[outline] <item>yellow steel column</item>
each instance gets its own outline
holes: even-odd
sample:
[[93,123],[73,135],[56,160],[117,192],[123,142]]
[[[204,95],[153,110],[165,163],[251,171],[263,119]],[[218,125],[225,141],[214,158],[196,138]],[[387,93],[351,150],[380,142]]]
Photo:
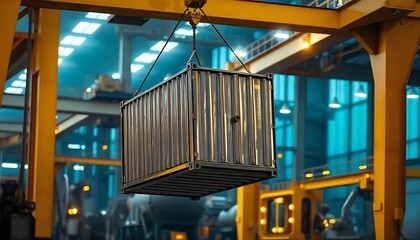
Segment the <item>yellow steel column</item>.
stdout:
[[260,183],[256,183],[254,184],[238,188],[237,193],[237,216],[236,220],[237,228],[237,234],[238,240],[254,240],[256,236],[256,230],[258,226],[258,213],[260,190]]
[[36,229],[35,234],[37,238],[51,238],[52,234],[53,214],[53,184],[54,170],[55,148],[55,123],[57,91],[57,82],[58,66],[57,66],[60,19],[58,10],[42,9],[39,10],[36,40],[34,48],[35,56],[35,61],[33,92],[37,96],[33,96],[31,105],[36,107],[31,108],[31,121],[29,149],[28,190],[29,198],[35,201],[36,205],[36,209],[34,213],[36,220]]
[[1,36],[0,37],[0,107],[1,105],[4,86],[6,79],[11,52],[13,43],[17,20],[18,20],[18,16],[21,0],[8,0],[6,1],[0,1],[0,8],[2,13],[2,17],[0,21]]
[[406,158],[406,86],[420,39],[420,23],[413,20],[401,21],[381,23],[379,34],[378,54],[370,56],[375,83],[374,128],[374,155],[375,167],[374,172],[375,176],[374,187],[374,212],[376,239],[389,240],[400,239],[397,221],[402,225],[405,208],[405,188],[406,180],[405,176]]

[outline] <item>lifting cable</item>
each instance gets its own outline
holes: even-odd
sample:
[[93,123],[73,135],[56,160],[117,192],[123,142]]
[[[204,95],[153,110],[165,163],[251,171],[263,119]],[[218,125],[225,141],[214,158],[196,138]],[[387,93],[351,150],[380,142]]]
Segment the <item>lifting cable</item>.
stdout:
[[240,59],[229,44],[226,40],[218,30],[211,20],[206,14],[201,7],[200,10],[207,19],[212,26],[224,42],[237,59],[241,64],[244,69],[249,73],[251,73],[247,67],[245,65]]
[[201,66],[200,60],[199,60],[196,47],[196,28],[199,23],[201,16],[197,11],[198,8],[207,19],[216,32],[221,38],[225,44],[230,50],[246,71],[246,72],[250,73],[249,69],[245,65],[234,51],[230,45],[227,41],[222,35],[216,27],[211,20],[206,14],[200,4],[200,7],[194,7],[194,12],[190,12],[188,5],[168,38],[159,53],[145,77],[141,83],[139,88],[135,91],[134,96],[138,95],[158,60],[164,51],[165,48],[174,34],[180,23],[183,19],[187,12],[189,16],[189,22],[192,27],[193,31],[193,49],[191,54],[187,62],[187,64],[191,62],[192,58],[195,56],[197,60],[199,66]]

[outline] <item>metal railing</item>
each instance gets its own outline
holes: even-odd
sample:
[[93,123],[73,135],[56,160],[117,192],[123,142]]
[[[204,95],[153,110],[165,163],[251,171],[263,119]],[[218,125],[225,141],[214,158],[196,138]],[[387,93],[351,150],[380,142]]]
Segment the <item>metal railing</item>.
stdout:
[[306,6],[321,8],[327,8],[336,9],[352,1],[353,0],[313,0]]
[[261,189],[263,192],[276,191],[288,189],[291,189],[292,187],[292,181],[282,181],[284,182],[280,182],[268,184],[263,184],[261,185]]
[[318,166],[316,167],[303,169],[301,173],[301,181],[307,181],[324,178],[341,176],[358,173],[366,171],[373,171],[373,156],[364,158],[358,159],[341,162],[333,163],[326,165]]
[[[245,51],[247,55],[242,58],[243,61],[247,61],[255,57],[260,55],[270,49],[289,39],[291,37],[299,33],[298,32],[284,31],[273,30],[264,35],[245,47],[244,51]],[[283,37],[278,37],[279,35]]]

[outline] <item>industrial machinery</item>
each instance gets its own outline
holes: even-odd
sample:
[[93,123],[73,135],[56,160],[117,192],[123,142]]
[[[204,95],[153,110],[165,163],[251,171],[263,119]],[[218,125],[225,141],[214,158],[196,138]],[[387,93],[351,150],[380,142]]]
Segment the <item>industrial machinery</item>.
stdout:
[[33,202],[20,199],[16,196],[18,189],[18,183],[15,181],[6,181],[1,184],[0,193],[0,234],[1,238],[6,240],[11,239],[33,239],[35,235],[35,220],[32,213],[35,208],[35,204]]
[[221,211],[219,215],[217,220],[217,224],[221,240],[236,240],[237,238],[236,218],[237,214],[237,205],[233,205],[228,211]]
[[[363,191],[359,188],[355,188],[349,195],[346,200],[342,207],[341,212],[341,218],[337,219],[332,222],[330,220],[325,222],[326,228],[323,234],[323,239],[328,240],[351,240],[355,239],[362,240],[367,240],[374,239],[373,227],[366,227],[371,230],[359,235],[358,236],[354,230],[354,225],[350,217],[350,209],[354,203],[357,197],[362,197],[364,201],[366,206],[372,206],[372,196],[371,192]],[[370,223],[367,217],[365,224],[368,225],[373,226],[373,222],[373,218],[369,218],[372,220]],[[367,214],[372,214],[374,211],[370,211],[371,212]]]
[[128,200],[130,212],[123,228],[123,239],[143,239],[148,240],[167,239],[171,239],[171,235],[176,234],[180,234],[177,236],[185,236],[185,238],[175,238],[178,239],[197,239],[199,226],[198,224],[200,219],[204,212],[205,199],[195,201],[184,198],[164,196],[144,195],[135,195]]
[[95,78],[94,83],[87,88],[84,93],[84,97],[87,101],[93,99],[98,100],[103,99],[108,101],[113,99],[119,101],[126,98],[131,95],[123,92],[123,88],[121,82],[117,79],[112,78],[112,76],[106,75],[96,75]]

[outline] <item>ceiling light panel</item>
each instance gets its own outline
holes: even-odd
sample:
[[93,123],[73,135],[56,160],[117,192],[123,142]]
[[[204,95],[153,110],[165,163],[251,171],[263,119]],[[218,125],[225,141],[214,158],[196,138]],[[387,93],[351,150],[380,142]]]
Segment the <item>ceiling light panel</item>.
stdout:
[[235,52],[235,54],[239,57],[246,57],[247,55],[248,54],[244,51],[237,50],[233,52]]
[[11,85],[12,87],[16,87],[25,88],[26,86],[26,81],[19,80],[15,80]]
[[19,75],[18,78],[18,79],[22,80],[26,80],[26,73],[23,73]]
[[18,168],[18,164],[14,163],[3,163],[0,165],[4,168],[18,169],[16,168]]
[[91,19],[106,20],[107,20],[110,15],[111,14],[98,13],[94,12],[90,12],[86,14],[85,17]]
[[140,55],[135,59],[135,63],[136,62],[151,63],[152,62],[156,59],[158,55],[156,54],[144,53]]
[[282,32],[278,32],[273,35],[277,38],[281,39],[285,39],[289,38],[289,34]]
[[74,48],[71,48],[59,47],[58,53],[60,57],[61,56],[66,57],[70,55],[74,50]]
[[13,87],[9,87],[5,89],[4,92],[10,94],[19,94],[23,93],[24,89],[22,88]]
[[70,35],[69,35],[65,37],[64,38],[60,43],[63,45],[68,45],[79,46],[85,42],[86,38],[84,37],[78,37]]
[[131,72],[134,73],[138,72],[140,70],[144,67],[144,65],[138,64],[131,64]]
[[112,76],[113,79],[120,79],[120,73],[113,73]]
[[[154,45],[150,48],[150,50],[155,51],[161,51],[163,47],[165,44],[165,42],[164,41],[160,41]],[[168,42],[167,46],[165,47],[164,52],[168,52],[172,50],[173,49],[178,46],[178,43],[176,42]]]
[[[175,35],[188,36],[193,36],[193,30],[191,30],[180,28],[182,29],[179,29],[175,31]],[[195,32],[198,33],[198,31]]]
[[88,34],[92,34],[102,25],[97,23],[83,22],[79,22],[76,26],[76,27],[71,31],[75,33]]
[[[196,26],[201,27],[206,27],[211,25],[209,23],[205,23],[201,22]],[[186,25],[192,26],[191,25],[187,20]]]

